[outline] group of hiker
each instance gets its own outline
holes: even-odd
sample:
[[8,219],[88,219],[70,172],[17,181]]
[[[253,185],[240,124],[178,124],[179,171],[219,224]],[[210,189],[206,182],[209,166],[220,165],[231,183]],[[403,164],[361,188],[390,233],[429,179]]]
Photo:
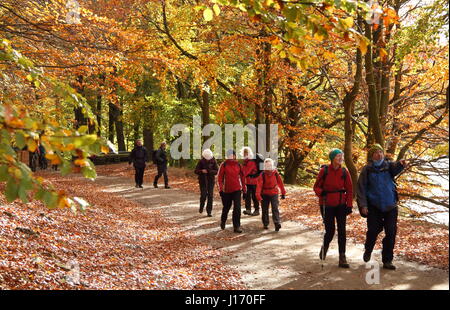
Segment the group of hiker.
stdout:
[[[241,149],[242,164],[237,160],[236,151],[231,149],[226,152],[226,159],[219,166],[210,149],[203,150],[202,155],[195,168],[200,188],[200,200],[199,213],[203,213],[206,205],[207,216],[211,217],[213,209],[214,188],[217,184],[222,203],[222,210],[220,220],[220,229],[225,230],[229,211],[232,207],[232,224],[234,233],[242,233],[241,222],[241,203],[243,199],[245,208],[243,214],[250,216],[260,216],[264,229],[269,229],[269,206],[271,207],[273,224],[276,232],[281,229],[279,199],[286,199],[286,192],[282,179],[271,157],[265,159],[259,154],[254,154],[250,146]],[[362,169],[357,182],[356,199],[360,215],[368,220],[363,261],[369,262],[379,233],[384,230],[382,256],[383,268],[393,270],[397,268],[392,264],[397,227],[397,205],[398,199],[395,178],[406,166],[406,162],[402,160],[395,162],[386,159],[384,149],[376,143],[368,150],[368,162]],[[321,167],[313,188],[319,199],[320,213],[322,217],[325,230],[319,256],[324,261],[337,227],[339,260],[338,267],[349,268],[346,256],[346,218],[353,210],[353,184],[348,170],[343,166],[344,154],[340,149],[332,149],[329,153],[330,164]],[[130,163],[133,162],[136,170],[136,187],[142,188],[143,174],[148,157],[147,151],[142,145],[142,141],[138,140],[130,156]],[[164,174],[165,188],[168,188],[166,144],[163,142],[158,150],[154,151],[152,158],[157,167],[157,174],[154,180],[154,187],[157,187],[158,179]]]
[[[397,268],[392,264],[397,227],[397,220],[398,212],[397,205],[398,199],[395,178],[406,166],[405,160],[393,162],[386,159],[383,147],[375,143],[368,151],[368,162],[362,169],[357,182],[356,200],[361,216],[367,218],[367,228],[364,254],[363,259],[366,263],[370,260],[378,235],[384,230],[385,236],[382,242],[382,256],[383,268],[393,270]],[[353,189],[352,181],[347,169],[343,167],[344,155],[340,149],[332,149],[329,154],[330,164],[321,168],[313,188],[319,199],[320,210],[325,228],[323,243],[319,253],[320,260],[325,260],[329,245],[335,233],[335,227],[337,225],[339,261],[338,266],[344,268],[350,268],[346,258],[346,216],[352,213]]]

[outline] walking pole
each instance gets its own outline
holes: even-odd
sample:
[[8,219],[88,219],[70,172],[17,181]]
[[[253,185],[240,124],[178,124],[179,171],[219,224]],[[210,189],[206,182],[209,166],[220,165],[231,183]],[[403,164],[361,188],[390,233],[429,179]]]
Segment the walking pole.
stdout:
[[325,194],[323,201],[322,208],[323,206],[323,218],[322,216],[324,228],[322,239],[321,259],[321,266],[322,272],[324,267],[324,263],[325,257],[324,258],[325,247],[325,239],[326,229],[325,222],[325,218],[326,202],[325,204],[326,199],[326,195]]

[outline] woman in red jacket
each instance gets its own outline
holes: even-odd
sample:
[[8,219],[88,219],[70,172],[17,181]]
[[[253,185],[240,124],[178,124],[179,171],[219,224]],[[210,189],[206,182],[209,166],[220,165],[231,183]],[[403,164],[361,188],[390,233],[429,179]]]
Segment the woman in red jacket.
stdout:
[[[259,202],[256,196],[256,188],[258,173],[258,167],[251,148],[249,147],[244,147],[241,151],[241,155],[244,159],[242,167],[243,173],[245,178],[245,182],[247,191],[243,198],[245,202],[245,209],[243,212],[243,214],[255,216],[259,215]],[[252,199],[253,200],[254,210],[252,214],[251,209]]]
[[242,169],[236,158],[236,154],[234,150],[229,150],[226,155],[227,155],[226,161],[221,164],[218,174],[218,182],[219,192],[222,199],[223,206],[221,218],[221,230],[225,229],[228,213],[232,205],[233,205],[232,219],[233,223],[234,232],[241,233],[242,231],[240,227],[241,197],[241,190],[245,195],[246,189]]
[[264,162],[264,171],[259,175],[257,182],[257,188],[256,192],[257,198],[261,202],[262,216],[262,220],[264,227],[264,229],[268,229],[269,221],[269,204],[271,205],[272,211],[272,218],[275,226],[275,230],[279,231],[281,227],[280,215],[278,207],[279,203],[278,194],[281,189],[281,199],[285,199],[286,192],[284,186],[283,182],[278,172],[274,166],[273,159],[267,158]]
[[320,259],[324,260],[330,244],[333,238],[335,231],[335,220],[337,224],[339,256],[339,267],[345,268],[349,268],[349,264],[347,263],[345,254],[346,248],[346,216],[352,212],[352,181],[348,170],[342,166],[343,160],[343,152],[338,149],[334,149],[328,154],[331,164],[322,167],[314,185],[314,190],[319,199],[320,209],[325,228],[325,233],[322,247],[319,254]]

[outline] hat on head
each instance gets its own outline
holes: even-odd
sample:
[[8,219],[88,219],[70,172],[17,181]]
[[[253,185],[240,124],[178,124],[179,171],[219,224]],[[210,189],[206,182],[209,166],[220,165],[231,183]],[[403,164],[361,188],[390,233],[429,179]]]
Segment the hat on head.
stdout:
[[369,160],[371,160],[373,156],[374,153],[379,150],[383,151],[384,154],[384,148],[379,144],[373,144],[370,148],[368,152],[368,156]]
[[202,153],[202,155],[205,159],[210,160],[212,157],[213,159],[213,154],[211,150],[209,149],[205,149]]
[[333,161],[335,157],[339,154],[343,154],[342,150],[335,148],[336,149],[332,149],[329,154],[329,158],[332,162]]

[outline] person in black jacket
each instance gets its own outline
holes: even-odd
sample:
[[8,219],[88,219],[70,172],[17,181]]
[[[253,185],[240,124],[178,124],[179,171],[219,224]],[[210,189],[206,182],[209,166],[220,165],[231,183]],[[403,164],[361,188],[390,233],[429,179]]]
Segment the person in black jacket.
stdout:
[[146,163],[148,160],[148,153],[146,149],[142,144],[142,140],[138,139],[135,144],[135,148],[132,151],[129,158],[129,164],[133,163],[133,165],[135,169],[135,176],[136,188],[143,188],[142,183],[143,185],[144,170],[145,172]]
[[206,209],[208,217],[212,217],[211,216],[213,205],[213,193],[215,181],[215,176],[218,171],[218,166],[216,161],[211,150],[209,149],[205,149],[202,154],[203,158],[199,161],[195,169],[195,172],[198,176],[201,194],[200,199],[200,206],[199,213],[203,212],[206,200],[207,200],[207,204]]
[[159,149],[155,152],[155,162],[157,166],[157,174],[155,177],[154,182],[153,184],[155,188],[158,188],[158,180],[163,174],[164,178],[165,188],[168,189],[170,188],[168,184],[167,165],[168,161],[167,159],[167,155],[165,151],[166,147],[166,142],[162,142]]

